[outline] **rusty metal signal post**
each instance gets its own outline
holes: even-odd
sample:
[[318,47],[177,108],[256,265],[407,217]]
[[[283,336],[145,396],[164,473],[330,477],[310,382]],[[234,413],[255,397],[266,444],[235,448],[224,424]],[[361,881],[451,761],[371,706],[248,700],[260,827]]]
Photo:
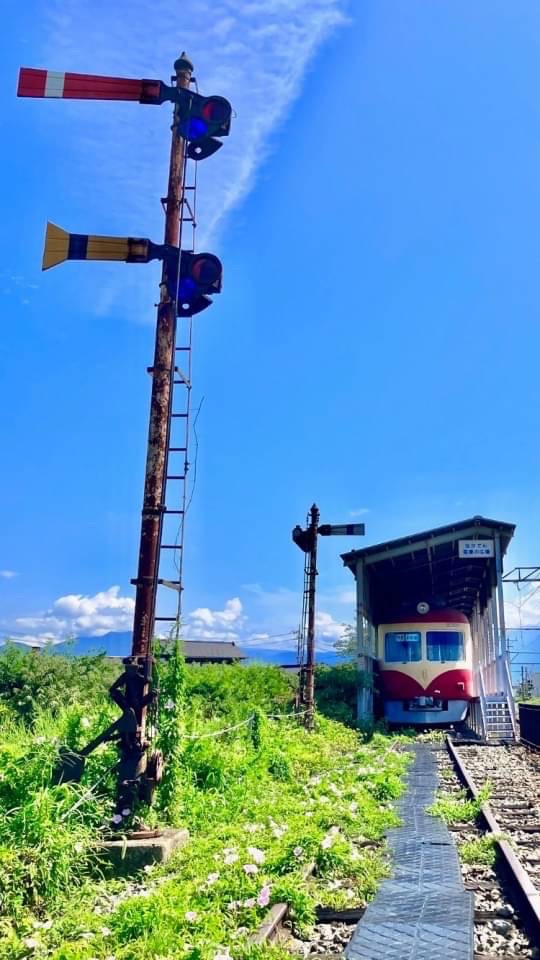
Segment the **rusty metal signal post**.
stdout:
[[365,524],[319,524],[320,512],[315,502],[307,515],[307,526],[303,530],[298,524],[292,531],[293,542],[305,553],[302,617],[298,635],[298,661],[300,668],[300,704],[305,710],[305,724],[308,729],[312,729],[314,724],[314,690],[315,644],[316,591],[317,565],[317,536],[346,535],[362,536],[365,532]]
[[[120,811],[140,798],[149,800],[160,775],[161,759],[157,753],[151,755],[146,730],[147,709],[156,697],[152,685],[152,647],[159,568],[167,478],[168,464],[170,445],[176,342],[177,317],[191,318],[212,303],[207,294],[220,293],[222,267],[216,256],[181,250],[186,160],[200,161],[214,154],[222,145],[220,138],[229,134],[232,107],[222,96],[204,97],[190,90],[193,66],[184,52],[174,65],[175,73],[170,87],[158,80],[136,80],[22,68],[19,77],[18,96],[27,97],[136,101],[140,103],[158,105],[168,101],[174,103],[167,196],[163,201],[165,208],[164,244],[158,245],[145,238],[118,238],[68,233],[52,224],[48,224],[43,265],[44,270],[68,259],[122,260],[140,264],[156,258],[163,261],[154,353],[147,452],[137,577],[132,581],[136,588],[132,652],[124,661],[124,672],[111,687],[111,696],[122,711],[120,718],[79,753],[65,758],[61,772],[63,779],[80,779],[86,757],[102,741],[116,739],[119,745],[117,804]],[[182,584],[173,584],[180,594]]]

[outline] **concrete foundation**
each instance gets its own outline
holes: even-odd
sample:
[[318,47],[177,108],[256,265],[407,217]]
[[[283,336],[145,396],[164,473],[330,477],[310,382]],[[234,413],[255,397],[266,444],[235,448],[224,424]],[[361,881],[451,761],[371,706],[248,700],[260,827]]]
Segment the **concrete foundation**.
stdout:
[[104,861],[109,864],[115,874],[130,875],[137,872],[147,865],[166,862],[171,856],[175,850],[184,845],[190,835],[186,829],[175,829],[171,828],[161,830],[158,836],[134,839],[126,838],[104,842],[101,847],[101,853]]

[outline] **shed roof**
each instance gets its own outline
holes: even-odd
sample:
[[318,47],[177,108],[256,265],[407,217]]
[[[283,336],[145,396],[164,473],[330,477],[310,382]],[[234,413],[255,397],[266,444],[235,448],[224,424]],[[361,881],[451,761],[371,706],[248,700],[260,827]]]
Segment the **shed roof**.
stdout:
[[187,660],[242,660],[247,658],[243,651],[233,642],[219,641],[183,641],[182,646],[184,655]]
[[499,534],[501,545],[501,555],[505,553],[515,530],[515,524],[475,516],[469,519],[341,554],[344,564],[356,575],[358,561],[363,560],[366,574],[368,605],[372,622],[379,623],[388,617],[410,612],[421,599],[436,607],[448,607],[459,610],[470,616],[477,596],[483,609],[497,580],[495,559],[486,557],[459,558],[458,540],[490,539]]

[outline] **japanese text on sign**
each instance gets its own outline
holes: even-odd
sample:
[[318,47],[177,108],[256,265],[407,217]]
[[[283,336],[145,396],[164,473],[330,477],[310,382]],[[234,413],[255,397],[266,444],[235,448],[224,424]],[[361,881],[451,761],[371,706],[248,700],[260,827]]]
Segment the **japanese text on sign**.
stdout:
[[494,540],[459,540],[459,558],[478,557],[494,557]]

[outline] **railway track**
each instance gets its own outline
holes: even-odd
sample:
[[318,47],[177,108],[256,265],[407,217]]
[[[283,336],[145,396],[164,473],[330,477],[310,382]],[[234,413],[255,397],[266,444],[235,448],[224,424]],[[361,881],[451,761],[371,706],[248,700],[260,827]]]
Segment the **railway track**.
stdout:
[[[465,888],[474,892],[474,960],[540,960],[540,755],[516,745],[506,747],[457,745],[449,743],[449,748],[434,749],[440,773],[440,789],[446,795],[459,794],[465,783],[474,796],[487,780],[494,786],[484,825],[474,822],[451,825],[458,847],[492,834],[502,838],[497,841],[502,854],[494,865],[462,862],[461,869]],[[320,960],[342,956],[364,911],[361,907],[339,912],[319,907],[317,922],[308,940],[297,937],[284,905],[269,934],[269,939],[280,943],[295,956]],[[523,800],[523,790],[530,794]]]
[[486,783],[491,785],[490,800],[482,808],[482,826],[475,823],[456,824],[452,828],[458,844],[470,843],[484,836],[496,837],[499,855],[495,866],[462,863],[462,872],[466,886],[475,892],[475,960],[510,960],[517,957],[540,958],[540,756],[520,745],[461,745],[448,740],[448,750],[437,753],[445,793],[458,792],[464,783],[474,797]]

